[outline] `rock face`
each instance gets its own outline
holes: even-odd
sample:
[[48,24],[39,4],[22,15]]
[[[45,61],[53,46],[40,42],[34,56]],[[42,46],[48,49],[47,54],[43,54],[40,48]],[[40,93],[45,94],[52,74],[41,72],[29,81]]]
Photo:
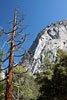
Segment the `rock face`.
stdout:
[[[25,63],[26,68],[29,68],[30,70],[30,72],[34,73],[40,71],[39,68],[41,64],[42,60],[44,57],[44,52],[48,53],[48,54],[51,59],[51,63],[52,62],[55,60],[56,54],[58,49],[63,49],[61,50],[67,51],[67,20],[63,20],[65,21],[61,21],[54,24],[52,24],[48,26],[40,32],[35,40],[29,50],[29,52],[28,52],[32,59],[32,60],[24,58],[23,57],[23,61],[22,63],[22,59],[20,63],[23,65],[24,65]],[[24,64],[23,63],[24,61]]]
[[[5,79],[5,71],[4,70],[0,72],[0,80]],[[2,67],[2,69],[3,69],[3,68]]]

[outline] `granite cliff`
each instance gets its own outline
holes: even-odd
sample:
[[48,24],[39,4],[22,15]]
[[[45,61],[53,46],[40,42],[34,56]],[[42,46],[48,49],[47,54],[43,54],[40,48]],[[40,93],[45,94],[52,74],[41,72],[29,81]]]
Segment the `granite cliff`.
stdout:
[[61,50],[67,51],[67,20],[65,20],[49,25],[40,32],[33,43],[28,52],[28,53],[31,57],[31,60],[27,58],[24,57],[23,60],[22,58],[20,63],[23,67],[23,65],[28,69],[29,69],[31,73],[35,73],[40,71],[39,68],[43,59],[44,59],[44,52],[45,52],[49,55],[51,62],[55,62],[54,61],[56,57],[56,54],[58,49],[63,49]]

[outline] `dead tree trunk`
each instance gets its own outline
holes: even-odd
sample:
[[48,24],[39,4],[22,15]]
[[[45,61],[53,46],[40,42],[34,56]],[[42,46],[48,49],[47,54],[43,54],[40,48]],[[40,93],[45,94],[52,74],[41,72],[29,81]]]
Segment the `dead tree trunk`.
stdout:
[[16,9],[15,11],[14,24],[12,36],[11,45],[10,52],[9,65],[8,74],[7,81],[6,92],[5,96],[5,100],[11,100],[12,98],[12,81],[13,73],[13,69],[14,55],[14,43],[15,37],[16,23]]

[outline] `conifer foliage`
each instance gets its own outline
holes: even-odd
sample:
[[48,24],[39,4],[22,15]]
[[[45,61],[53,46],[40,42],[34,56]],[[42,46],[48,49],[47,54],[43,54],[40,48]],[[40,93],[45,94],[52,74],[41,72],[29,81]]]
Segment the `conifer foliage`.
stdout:
[[[58,50],[57,57],[57,59],[54,65],[52,70],[50,71],[54,74],[51,75],[51,73],[48,74],[47,72],[46,74],[44,73],[39,76],[40,78],[39,82],[41,87],[40,86],[40,91],[41,95],[39,96],[37,100],[67,100],[67,52],[63,52],[62,50]],[[50,79],[49,77],[50,75]]]

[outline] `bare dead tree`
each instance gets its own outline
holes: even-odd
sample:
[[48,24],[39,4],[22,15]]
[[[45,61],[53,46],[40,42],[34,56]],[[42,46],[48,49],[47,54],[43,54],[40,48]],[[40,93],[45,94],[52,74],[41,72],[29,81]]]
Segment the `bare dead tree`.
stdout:
[[[8,56],[4,59],[2,60],[0,57],[0,61],[3,63],[7,61],[8,59],[9,61],[9,63],[7,67],[2,70],[8,69],[7,82],[5,96],[5,100],[11,100],[13,95],[12,94],[12,90],[13,84],[12,79],[13,81],[13,68],[14,64],[16,66],[18,65],[14,63],[14,57],[20,57],[24,56],[25,52],[26,52],[22,45],[25,41],[27,37],[28,34],[23,34],[24,26],[22,23],[23,19],[24,21],[24,17],[22,14],[21,18],[18,17],[17,8],[15,8],[15,12],[14,19],[12,22],[13,22],[13,25],[11,29],[7,32],[4,31],[4,29],[1,30],[3,34],[4,33],[6,35],[10,35],[10,37],[5,43],[5,44],[9,44],[9,46],[10,44],[9,49],[6,53]],[[16,51],[17,52],[19,52],[19,56],[18,53],[16,55]],[[23,52],[22,54],[22,47],[24,51]]]

